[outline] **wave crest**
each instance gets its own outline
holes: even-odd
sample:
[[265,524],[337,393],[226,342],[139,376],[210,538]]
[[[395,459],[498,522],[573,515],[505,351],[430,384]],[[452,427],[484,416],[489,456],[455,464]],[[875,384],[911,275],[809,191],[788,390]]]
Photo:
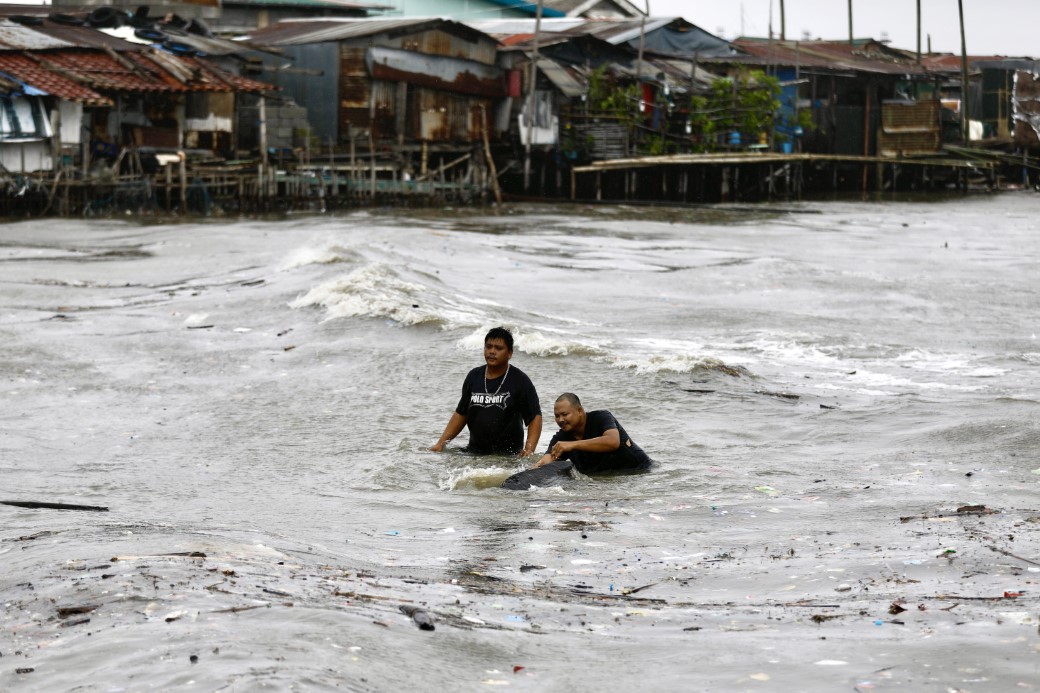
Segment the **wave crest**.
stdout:
[[422,285],[400,279],[389,266],[373,264],[355,270],[346,276],[325,282],[289,303],[290,308],[321,307],[327,310],[327,319],[347,317],[384,317],[409,325],[443,322],[446,318],[436,307],[428,303],[429,291]]

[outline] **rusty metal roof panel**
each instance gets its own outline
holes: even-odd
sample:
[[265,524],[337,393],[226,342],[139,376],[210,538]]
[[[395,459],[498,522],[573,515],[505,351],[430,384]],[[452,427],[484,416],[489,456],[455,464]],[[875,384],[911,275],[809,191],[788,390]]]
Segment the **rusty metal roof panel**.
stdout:
[[244,92],[258,93],[266,91],[273,91],[278,88],[270,84],[243,77],[224,70],[211,63],[203,58],[192,56],[179,56],[178,60],[184,63],[194,71],[195,80],[189,84],[196,89],[211,91]]
[[890,49],[880,42],[867,39],[852,41],[786,41],[762,39],[739,38],[732,42],[736,47],[751,57],[743,62],[760,63],[818,69],[894,75],[924,75],[927,71],[900,51]]

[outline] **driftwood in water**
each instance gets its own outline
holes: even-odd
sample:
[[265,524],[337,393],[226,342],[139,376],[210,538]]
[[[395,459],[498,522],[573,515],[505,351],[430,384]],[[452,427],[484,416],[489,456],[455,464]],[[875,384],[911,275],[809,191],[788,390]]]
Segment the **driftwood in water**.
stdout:
[[58,503],[27,501],[0,501],[0,504],[25,508],[44,509],[72,510],[89,511],[101,511],[105,512],[109,511],[109,507]]

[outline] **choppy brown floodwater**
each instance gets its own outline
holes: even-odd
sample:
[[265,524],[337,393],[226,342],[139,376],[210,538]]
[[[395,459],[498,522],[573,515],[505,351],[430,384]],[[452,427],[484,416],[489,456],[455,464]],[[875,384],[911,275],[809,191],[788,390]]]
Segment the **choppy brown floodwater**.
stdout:
[[[1038,442],[1038,196],[1017,194],[934,203],[829,203],[766,209],[662,210],[651,219],[640,210],[611,208],[511,209],[506,213],[366,214],[272,222],[236,221],[171,225],[27,222],[0,227],[0,498],[108,506],[106,513],[0,507],[0,691],[249,690],[785,690],[1007,691],[1040,688]],[[590,408],[609,408],[661,466],[641,477],[571,481],[565,488],[516,493],[495,488],[519,463],[426,452],[447,421],[465,370],[479,363],[480,337],[495,323],[514,327],[518,342],[514,362],[532,376],[547,414],[560,391],[576,391]],[[418,607],[434,618],[436,630],[421,630],[400,607]],[[548,417],[543,444],[556,428]]]

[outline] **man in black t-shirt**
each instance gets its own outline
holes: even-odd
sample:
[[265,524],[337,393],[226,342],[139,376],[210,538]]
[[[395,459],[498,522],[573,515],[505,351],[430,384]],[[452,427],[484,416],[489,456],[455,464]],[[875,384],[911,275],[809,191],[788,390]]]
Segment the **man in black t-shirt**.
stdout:
[[[491,454],[495,453],[529,455],[535,451],[541,434],[542,420],[540,405],[535,387],[526,374],[509,364],[513,351],[513,336],[506,328],[498,327],[489,331],[484,340],[485,366],[475,368],[468,373],[463,383],[462,394],[457,406],[440,438],[430,449],[436,452],[442,451],[446,443],[455,438],[468,425],[470,436],[467,451],[479,454]],[[525,444],[523,429],[526,423],[528,431]]]
[[550,442],[546,452],[534,467],[539,467],[555,460],[570,459],[578,471],[587,474],[612,471],[645,471],[654,463],[648,456],[630,437],[608,410],[585,411],[574,393],[563,393],[556,401],[554,408],[555,419],[560,429]]

